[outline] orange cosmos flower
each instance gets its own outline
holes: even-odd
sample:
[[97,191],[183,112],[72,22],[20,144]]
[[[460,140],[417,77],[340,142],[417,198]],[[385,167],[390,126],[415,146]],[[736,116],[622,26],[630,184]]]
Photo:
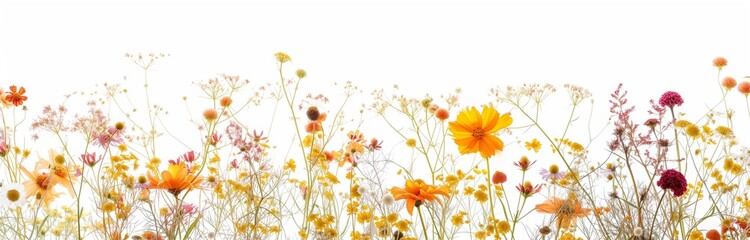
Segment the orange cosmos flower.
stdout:
[[509,112],[500,116],[496,109],[490,107],[484,106],[481,113],[474,107],[461,111],[458,116],[456,121],[449,123],[449,129],[453,135],[454,141],[459,146],[459,152],[463,154],[479,152],[483,158],[488,159],[494,155],[498,151],[502,151],[504,147],[503,141],[493,135],[498,131],[509,126],[513,122]]
[[27,100],[27,97],[22,95],[26,92],[26,91],[24,87],[20,87],[20,89],[17,88],[17,86],[13,85],[9,87],[10,91],[11,92],[7,92],[8,94],[5,98],[6,101],[11,102],[14,106],[18,106],[23,104],[23,102]]
[[6,92],[1,86],[0,88],[0,107],[10,108],[10,107],[14,105],[9,101],[7,100],[7,96],[9,96],[8,92]]
[[35,170],[33,173],[29,171],[24,167],[20,166],[21,171],[30,179],[22,183],[25,190],[27,198],[31,197],[35,197],[37,201],[41,202],[43,207],[48,207],[50,203],[56,199],[61,194],[53,189],[58,182],[54,182],[56,178],[52,178],[48,173]]
[[442,195],[446,197],[449,197],[450,190],[448,186],[438,186],[426,184],[420,179],[416,180],[407,180],[404,188],[393,187],[391,190],[391,194],[393,195],[395,200],[407,199],[406,205],[408,213],[411,215],[415,206],[419,207],[426,201],[437,201],[442,205],[442,201],[435,195]]
[[590,209],[586,208],[582,208],[580,202],[576,199],[563,199],[555,197],[549,200],[548,200],[541,204],[537,204],[535,208],[537,212],[550,214],[554,214],[556,219],[558,229],[559,228],[567,228],[574,224],[578,217],[584,217],[590,213]]
[[148,176],[150,184],[147,188],[152,189],[164,189],[176,196],[183,190],[191,190],[199,187],[199,185],[203,180],[203,178],[196,176],[189,172],[188,168],[183,162],[178,164],[170,164],[167,170],[161,172],[161,179],[153,175],[149,171]]
[[53,180],[52,181],[56,183],[61,185],[68,190],[71,197],[76,196],[73,187],[73,182],[77,181],[77,173],[79,169],[78,166],[72,166],[74,165],[66,166],[66,165],[64,156],[51,149],[49,151],[49,159],[40,159],[37,164],[35,170],[37,172],[45,171],[49,172],[50,176]]

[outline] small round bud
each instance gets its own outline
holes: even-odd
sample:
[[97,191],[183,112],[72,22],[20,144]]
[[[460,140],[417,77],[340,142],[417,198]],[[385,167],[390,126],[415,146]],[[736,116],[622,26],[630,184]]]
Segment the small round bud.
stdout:
[[116,130],[121,131],[125,129],[125,123],[123,122],[117,122],[115,125],[115,129],[118,129]]
[[559,173],[559,166],[555,165],[557,164],[553,164],[549,167],[549,171],[551,174],[555,174]]
[[319,119],[320,115],[320,113],[317,107],[313,106],[312,106],[307,109],[306,114],[309,120],[312,121],[316,121]]
[[492,177],[492,180],[493,184],[501,184],[506,182],[507,180],[507,175],[502,172],[496,170]]
[[137,178],[139,179],[137,179],[139,184],[144,184],[148,181],[147,177],[146,177],[142,175]]
[[539,229],[539,233],[542,235],[546,235],[550,233],[551,233],[552,229],[547,226],[544,226]]
[[63,155],[59,155],[59,154],[55,156],[54,161],[55,163],[60,164],[64,164],[65,162],[65,157]]
[[300,79],[305,78],[307,74],[305,70],[303,69],[298,69],[296,72],[296,76]]

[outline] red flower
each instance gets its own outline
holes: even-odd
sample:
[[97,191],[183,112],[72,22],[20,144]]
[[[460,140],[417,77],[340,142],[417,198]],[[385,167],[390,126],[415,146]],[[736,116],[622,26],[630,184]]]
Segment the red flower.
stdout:
[[683,195],[687,188],[687,183],[686,179],[682,173],[673,169],[669,169],[662,173],[660,178],[657,182],[657,186],[661,187],[662,189],[667,190],[667,189],[672,190],[674,196],[679,197]]
[[497,171],[493,174],[492,179],[493,184],[501,184],[507,181],[507,175],[504,173],[500,171]]
[[659,100],[659,104],[664,107],[668,107],[673,108],[675,105],[680,106],[683,104],[683,100],[680,95],[679,93],[672,91],[668,91],[663,94]]
[[11,102],[14,106],[18,106],[23,104],[23,102],[27,100],[27,96],[22,95],[26,92],[24,87],[20,87],[20,89],[17,89],[17,86],[13,85],[8,88],[10,88],[10,92],[6,92],[9,94],[6,96],[6,101]]
[[711,229],[705,234],[707,239],[712,240],[720,240],[721,238],[721,236],[719,232],[715,229]]

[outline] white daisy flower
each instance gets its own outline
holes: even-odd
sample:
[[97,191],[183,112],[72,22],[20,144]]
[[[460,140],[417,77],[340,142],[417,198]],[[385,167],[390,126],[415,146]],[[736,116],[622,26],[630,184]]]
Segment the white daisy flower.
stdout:
[[0,189],[0,206],[5,206],[9,208],[14,208],[18,207],[23,206],[26,200],[23,196],[25,192],[24,188],[21,184],[15,183],[4,183]]

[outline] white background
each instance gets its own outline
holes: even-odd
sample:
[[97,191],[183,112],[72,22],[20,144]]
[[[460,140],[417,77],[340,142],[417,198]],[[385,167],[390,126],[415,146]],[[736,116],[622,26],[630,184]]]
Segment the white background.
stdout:
[[[94,84],[119,81],[127,74],[129,81],[141,82],[138,68],[123,57],[126,52],[162,52],[172,54],[154,68],[152,100],[184,115],[181,97],[197,95],[193,84],[224,73],[262,83],[278,81],[273,54],[282,50],[292,57],[294,67],[308,70],[307,89],[325,89],[335,82],[352,81],[367,93],[374,88],[389,88],[395,82],[418,98],[428,92],[438,96],[460,86],[465,92],[461,105],[481,104],[492,100],[487,94],[490,87],[520,84],[526,82],[551,82],[562,92],[564,83],[576,83],[594,92],[600,118],[608,118],[608,96],[621,81],[630,92],[631,101],[645,111],[648,99],[657,99],[665,90],[679,91],[685,99],[685,108],[701,113],[719,97],[715,69],[711,64],[713,57],[722,56],[730,61],[723,74],[739,79],[750,74],[750,4],[746,1],[595,1],[557,2],[529,1],[503,2],[467,2],[427,1],[403,3],[396,1],[374,2],[304,2],[244,3],[222,2],[210,4],[177,1],[73,2],[3,1],[0,5],[0,86],[19,85],[27,88],[30,117],[36,116],[44,105],[57,104],[67,92],[95,90]],[[748,122],[742,97],[735,92],[729,96],[744,121]],[[738,132],[739,137],[747,139],[747,133]],[[193,111],[196,116],[202,112],[200,108]]]

